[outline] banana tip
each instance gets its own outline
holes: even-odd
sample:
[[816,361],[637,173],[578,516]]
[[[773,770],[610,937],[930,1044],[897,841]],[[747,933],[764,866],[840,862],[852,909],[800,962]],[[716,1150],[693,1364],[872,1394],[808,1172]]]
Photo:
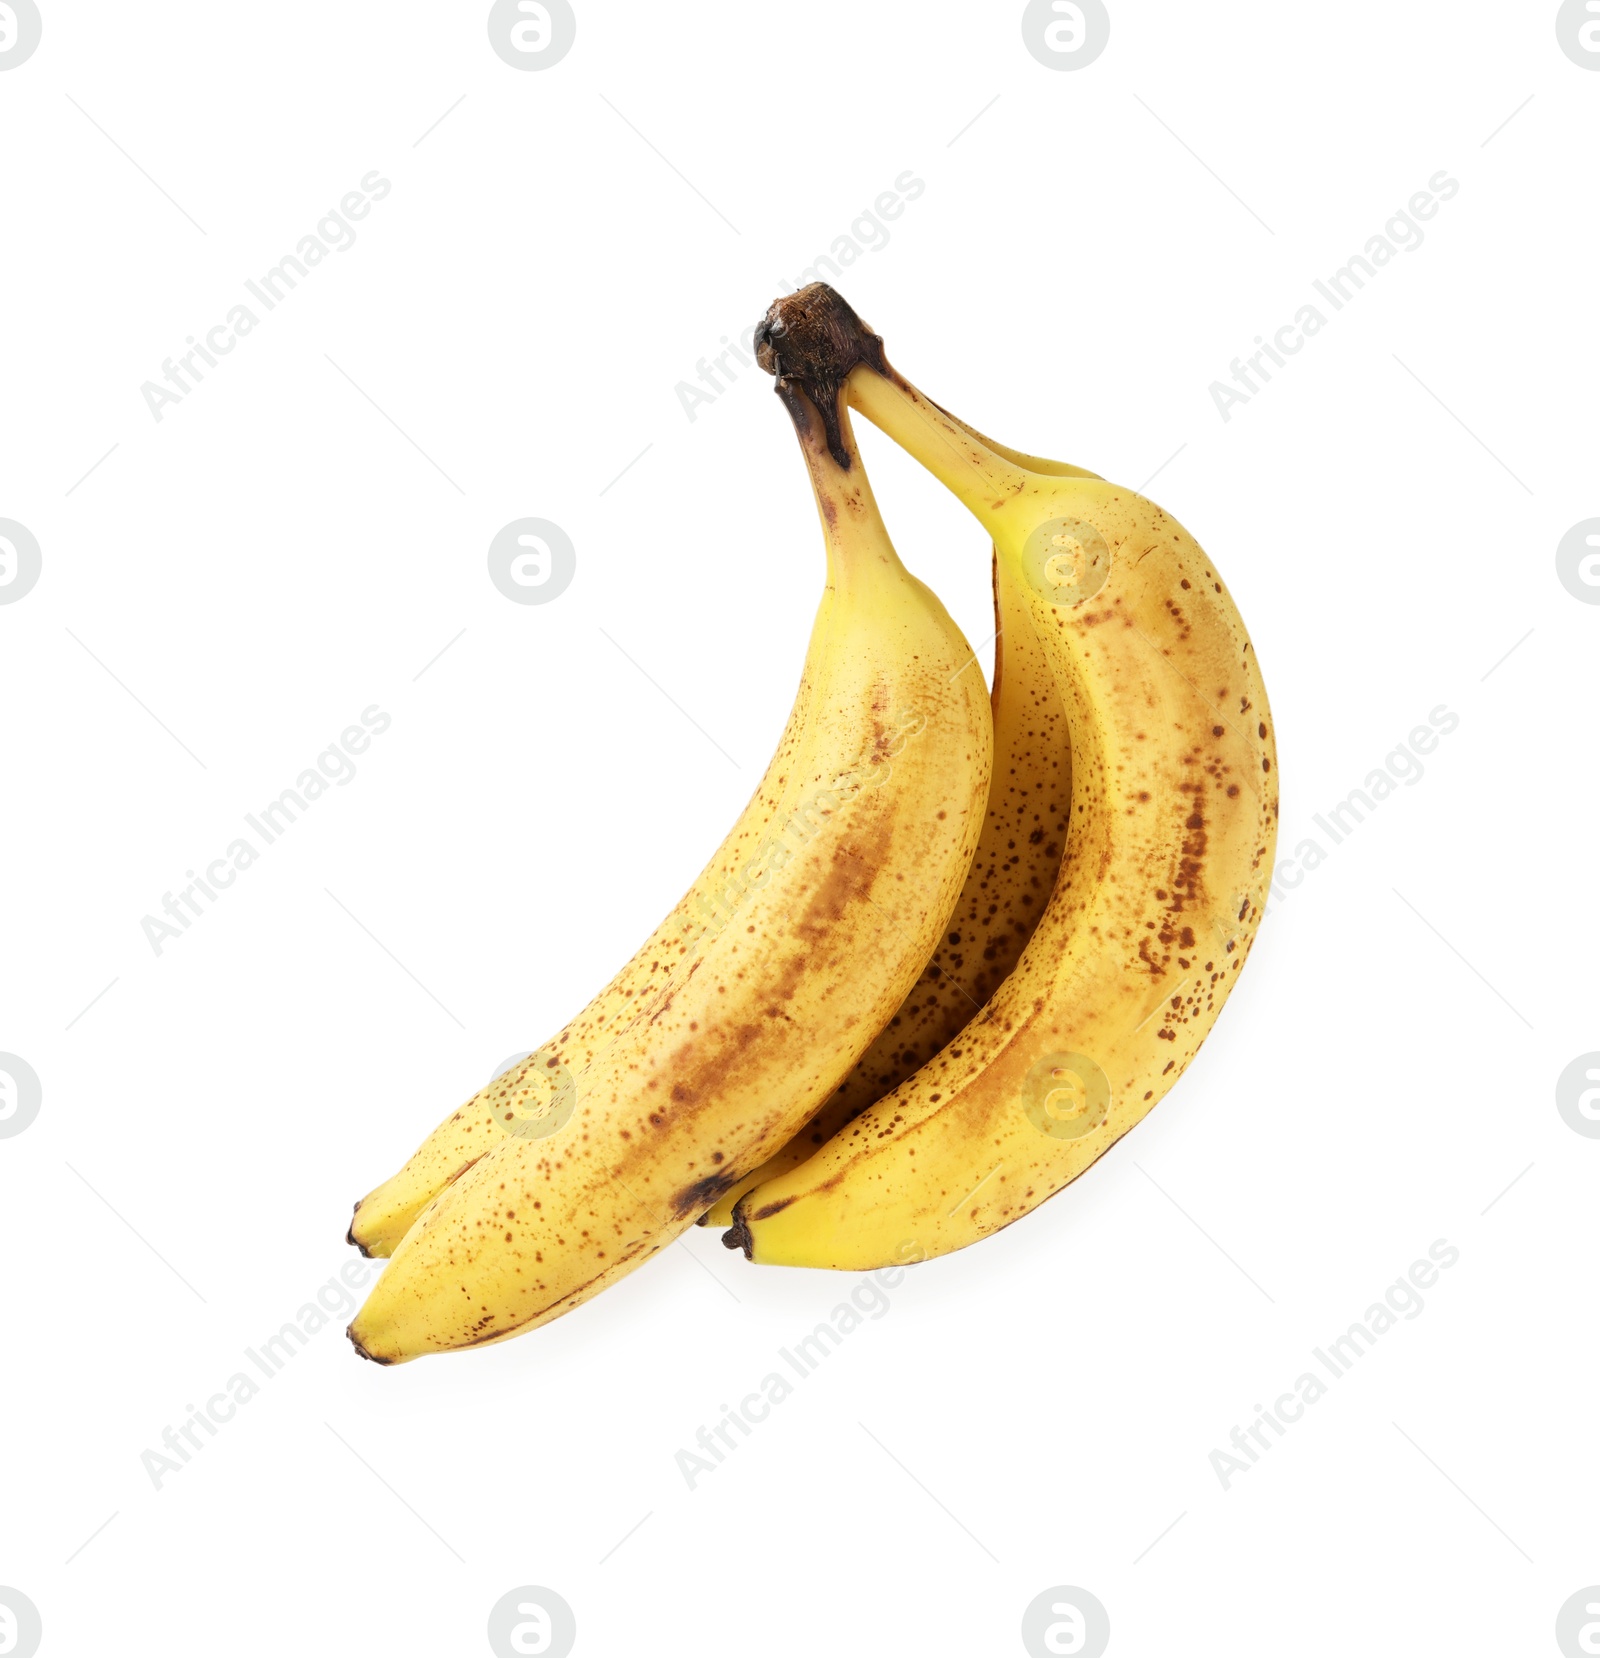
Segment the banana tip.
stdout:
[[745,1216],[745,1205],[742,1199],[735,1207],[730,1227],[723,1235],[721,1240],[725,1248],[742,1250],[747,1260],[752,1259],[753,1242]]
[[362,1358],[383,1366],[391,1365],[395,1361],[370,1352],[362,1343],[356,1334],[353,1324],[346,1327],[346,1334],[357,1354]]
[[368,1248],[354,1233],[354,1216],[358,1214],[364,1200],[360,1200],[354,1205],[352,1221],[347,1231],[346,1239],[347,1243],[356,1248],[363,1257],[371,1258],[372,1253]]

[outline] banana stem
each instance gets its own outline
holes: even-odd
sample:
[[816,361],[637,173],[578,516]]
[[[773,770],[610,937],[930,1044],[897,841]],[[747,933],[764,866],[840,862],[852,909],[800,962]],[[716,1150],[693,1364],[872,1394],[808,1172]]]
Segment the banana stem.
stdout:
[[774,303],[756,334],[756,355],[761,366],[777,376],[777,389],[801,426],[795,403],[808,400],[821,417],[832,458],[847,472],[859,463],[853,448],[846,448],[844,406],[847,401],[869,418],[945,484],[991,530],[1007,517],[1007,510],[1037,475],[997,452],[923,396],[886,363],[881,339],[867,328],[843,298],[825,284],[814,283]]
[[866,586],[885,577],[903,579],[905,572],[894,549],[867,476],[842,392],[834,388],[831,417],[814,401],[814,389],[780,377],[778,390],[793,422],[810,477],[827,552],[829,586],[834,592]]
[[993,451],[889,367],[881,371],[864,362],[853,369],[845,382],[847,400],[949,488],[992,533],[1009,517],[1014,504],[1038,475],[1027,471]]

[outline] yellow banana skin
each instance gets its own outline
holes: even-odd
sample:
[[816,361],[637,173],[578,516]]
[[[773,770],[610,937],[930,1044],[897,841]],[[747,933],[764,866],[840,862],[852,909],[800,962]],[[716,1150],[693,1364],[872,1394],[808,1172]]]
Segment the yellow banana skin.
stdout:
[[901,1002],[922,969],[960,891],[982,827],[992,764],[992,720],[981,674],[965,670],[973,653],[935,595],[905,571],[887,538],[842,408],[828,422],[800,397],[789,400],[815,488],[828,554],[831,595],[818,652],[798,776],[783,787],[794,808],[760,845],[750,845],[726,890],[703,895],[698,936],[665,964],[673,982],[575,1074],[547,1061],[526,1068],[520,1087],[535,1096],[527,1116],[439,1194],[409,1229],[348,1332],[361,1353],[386,1364],[502,1340],[575,1307],[667,1245],[740,1177],[780,1148],[836,1087]]
[[1011,976],[953,1043],[794,1170],[759,1185],[739,1202],[729,1240],[757,1262],[858,1270],[955,1251],[1022,1217],[1085,1170],[1158,1102],[1190,1063],[1239,975],[1264,907],[1278,820],[1276,755],[1266,694],[1247,632],[1211,560],[1175,520],[1135,492],[1095,479],[1048,476],[993,450],[889,369],[877,341],[843,380],[849,401],[945,482],[983,523],[1027,598],[1036,635],[1052,666],[1071,730],[1073,807],[1066,854],[1049,904]]

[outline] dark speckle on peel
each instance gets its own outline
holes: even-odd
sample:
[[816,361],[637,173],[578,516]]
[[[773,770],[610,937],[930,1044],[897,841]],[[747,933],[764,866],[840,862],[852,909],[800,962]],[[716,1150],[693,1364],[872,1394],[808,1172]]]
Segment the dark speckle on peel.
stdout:
[[731,1169],[724,1169],[693,1182],[676,1193],[671,1200],[672,1211],[677,1219],[700,1216],[738,1183],[742,1175]]

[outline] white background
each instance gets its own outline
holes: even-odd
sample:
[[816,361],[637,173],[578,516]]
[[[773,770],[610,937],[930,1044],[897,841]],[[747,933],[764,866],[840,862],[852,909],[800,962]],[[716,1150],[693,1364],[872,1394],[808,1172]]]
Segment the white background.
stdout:
[[[489,50],[484,6],[150,7],[45,0],[42,46],[0,84],[0,511],[39,538],[42,578],[0,617],[5,801],[0,1040],[43,1080],[38,1120],[0,1145],[4,1437],[0,1577],[39,1606],[46,1653],[486,1652],[489,1607],[519,1584],[550,1585],[576,1610],[579,1654],[1021,1652],[1022,1609],[1053,1584],[1092,1590],[1124,1654],[1554,1653],[1556,1609],[1600,1575],[1593,1516],[1597,1144],[1558,1115],[1556,1077],[1599,1043],[1592,714],[1600,614],[1557,582],[1556,543],[1599,509],[1594,189],[1600,82],[1559,51],[1550,2],[1343,9],[1113,0],[1110,47],[1092,66],[1055,73],[1024,50],[1018,3],[692,8],[579,0],[576,47],[548,71],[519,73]],[[926,189],[837,282],[926,391],[1004,441],[1146,484],[1218,558],[1255,638],[1277,715],[1285,857],[1439,705],[1460,727],[1269,915],[1243,985],[1180,1089],[1068,1193],[982,1246],[914,1270],[863,1328],[692,1491],[673,1460],[853,1287],[828,1274],[754,1269],[701,1231],[577,1314],[510,1344],[389,1371],[355,1361],[337,1319],[158,1490],[140,1458],[340,1270],[349,1208],[451,1108],[585,1001],[681,892],[746,800],[788,711],[823,567],[805,475],[770,383],[752,369],[690,421],[675,390],[909,169]],[[159,957],[140,924],[374,703],[393,717],[349,784],[334,788]],[[203,383],[156,422],[139,391],[374,168],[393,191]],[[898,547],[979,643],[990,633],[986,544],[954,502],[869,430],[866,458]],[[1209,1458],[1441,1237],[1460,1261],[1271,1451],[1225,1490]],[[1443,168],[1460,193],[1260,394],[1223,421],[1209,391]],[[490,537],[524,514],[555,520],[577,546],[577,578],[551,605],[511,604],[485,574]]]

